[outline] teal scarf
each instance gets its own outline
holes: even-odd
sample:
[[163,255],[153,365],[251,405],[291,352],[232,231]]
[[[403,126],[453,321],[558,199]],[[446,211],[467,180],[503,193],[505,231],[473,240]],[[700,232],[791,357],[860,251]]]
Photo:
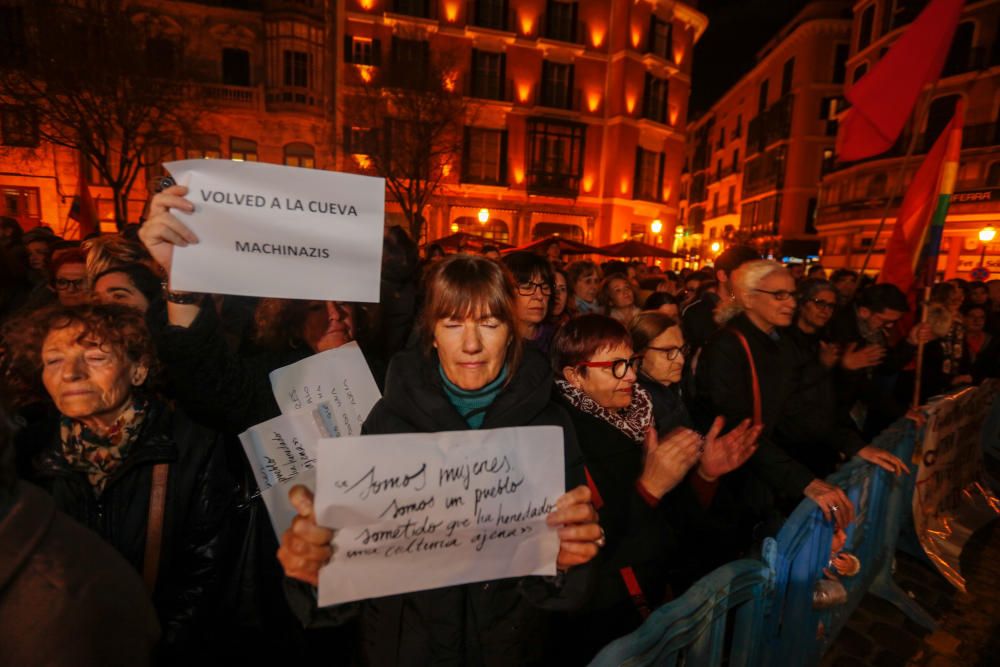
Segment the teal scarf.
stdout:
[[439,371],[447,398],[466,422],[470,428],[477,429],[481,427],[487,410],[500,392],[508,375],[508,369],[505,365],[496,379],[480,389],[469,391],[461,389],[451,382],[445,375],[443,370],[439,365]]

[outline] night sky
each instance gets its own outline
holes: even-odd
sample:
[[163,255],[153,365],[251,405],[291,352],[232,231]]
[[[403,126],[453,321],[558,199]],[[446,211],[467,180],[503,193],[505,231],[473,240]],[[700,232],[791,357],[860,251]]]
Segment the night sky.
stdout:
[[696,117],[706,110],[745,73],[753,67],[757,51],[773,37],[782,26],[792,19],[809,0],[701,0],[697,8],[709,17],[709,27],[695,48],[692,79],[691,118]]

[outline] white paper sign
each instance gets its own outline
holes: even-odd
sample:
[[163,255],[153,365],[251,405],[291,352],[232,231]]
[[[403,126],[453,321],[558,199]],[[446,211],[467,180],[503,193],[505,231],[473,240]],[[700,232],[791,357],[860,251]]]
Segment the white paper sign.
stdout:
[[363,436],[320,442],[316,502],[318,523],[336,529],[333,561],[320,571],[319,606],[480,581],[536,575],[555,575],[558,550],[558,533],[544,522],[565,489],[562,429],[554,425],[490,430]]
[[192,215],[174,209],[173,213],[199,237],[199,244],[175,248],[170,279],[173,289],[188,291],[270,297],[371,302],[378,302],[384,217],[384,179],[358,175],[254,162],[196,159],[163,164],[178,183],[189,188],[187,196],[196,209]]
[[326,437],[359,435],[361,425],[381,395],[359,346],[353,341],[340,347],[313,355],[296,363],[274,370],[269,376],[275,398],[283,414],[306,412],[315,413],[324,426]]
[[316,481],[316,442],[325,434],[313,415],[307,412],[293,415],[282,415],[257,425],[240,434],[239,438],[252,468],[263,500],[279,540],[283,532],[289,527],[296,513],[288,498],[288,492],[295,484],[302,484],[314,489]]

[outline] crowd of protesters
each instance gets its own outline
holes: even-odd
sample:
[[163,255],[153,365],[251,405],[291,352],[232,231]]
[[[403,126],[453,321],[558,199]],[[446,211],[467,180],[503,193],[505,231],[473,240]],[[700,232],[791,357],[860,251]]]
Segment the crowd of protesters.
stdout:
[[[451,254],[432,244],[424,255],[399,227],[385,232],[379,304],[238,297],[172,291],[167,280],[174,248],[198,241],[170,210],[192,210],[184,188],[175,186],[155,196],[143,227],[82,241],[64,241],[42,226],[24,234],[15,220],[3,220],[0,254],[3,396],[0,418],[0,646],[0,664],[288,664],[305,658],[319,664],[585,664],[606,643],[637,628],[649,613],[722,563],[753,555],[804,497],[841,529],[853,520],[854,508],[844,492],[824,478],[855,455],[896,475],[908,471],[906,463],[870,443],[918,400],[1000,374],[1000,283],[941,282],[920,310],[894,285],[873,283],[853,271],[765,261],[750,247],[730,246],[709,269],[670,271],[638,261],[565,261],[555,243],[542,254],[486,248]],[[311,489],[296,486],[290,497],[299,514],[278,542],[236,435],[281,413],[268,382],[270,371],[357,340],[383,395],[364,423],[364,434],[450,431],[553,424],[562,429],[567,490],[547,520],[559,534],[558,576],[484,582],[317,608],[315,588],[319,569],[331,560],[333,528],[316,523]],[[923,345],[923,364],[916,378],[915,352]]]

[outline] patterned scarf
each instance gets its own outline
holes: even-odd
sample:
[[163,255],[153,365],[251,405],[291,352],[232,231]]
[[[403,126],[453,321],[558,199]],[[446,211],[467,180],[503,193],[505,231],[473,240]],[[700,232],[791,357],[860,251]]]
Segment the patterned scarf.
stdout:
[[116,420],[106,435],[100,436],[80,422],[64,416],[60,422],[60,431],[63,456],[73,470],[86,474],[97,496],[102,494],[111,475],[124,461],[138,437],[143,424],[148,406],[145,402],[137,400]]
[[647,431],[652,424],[652,401],[648,392],[637,384],[633,388],[632,401],[628,407],[618,410],[611,410],[601,406],[579,388],[559,378],[556,382],[557,387],[563,396],[572,406],[585,413],[598,418],[612,425],[637,443],[643,443]]

